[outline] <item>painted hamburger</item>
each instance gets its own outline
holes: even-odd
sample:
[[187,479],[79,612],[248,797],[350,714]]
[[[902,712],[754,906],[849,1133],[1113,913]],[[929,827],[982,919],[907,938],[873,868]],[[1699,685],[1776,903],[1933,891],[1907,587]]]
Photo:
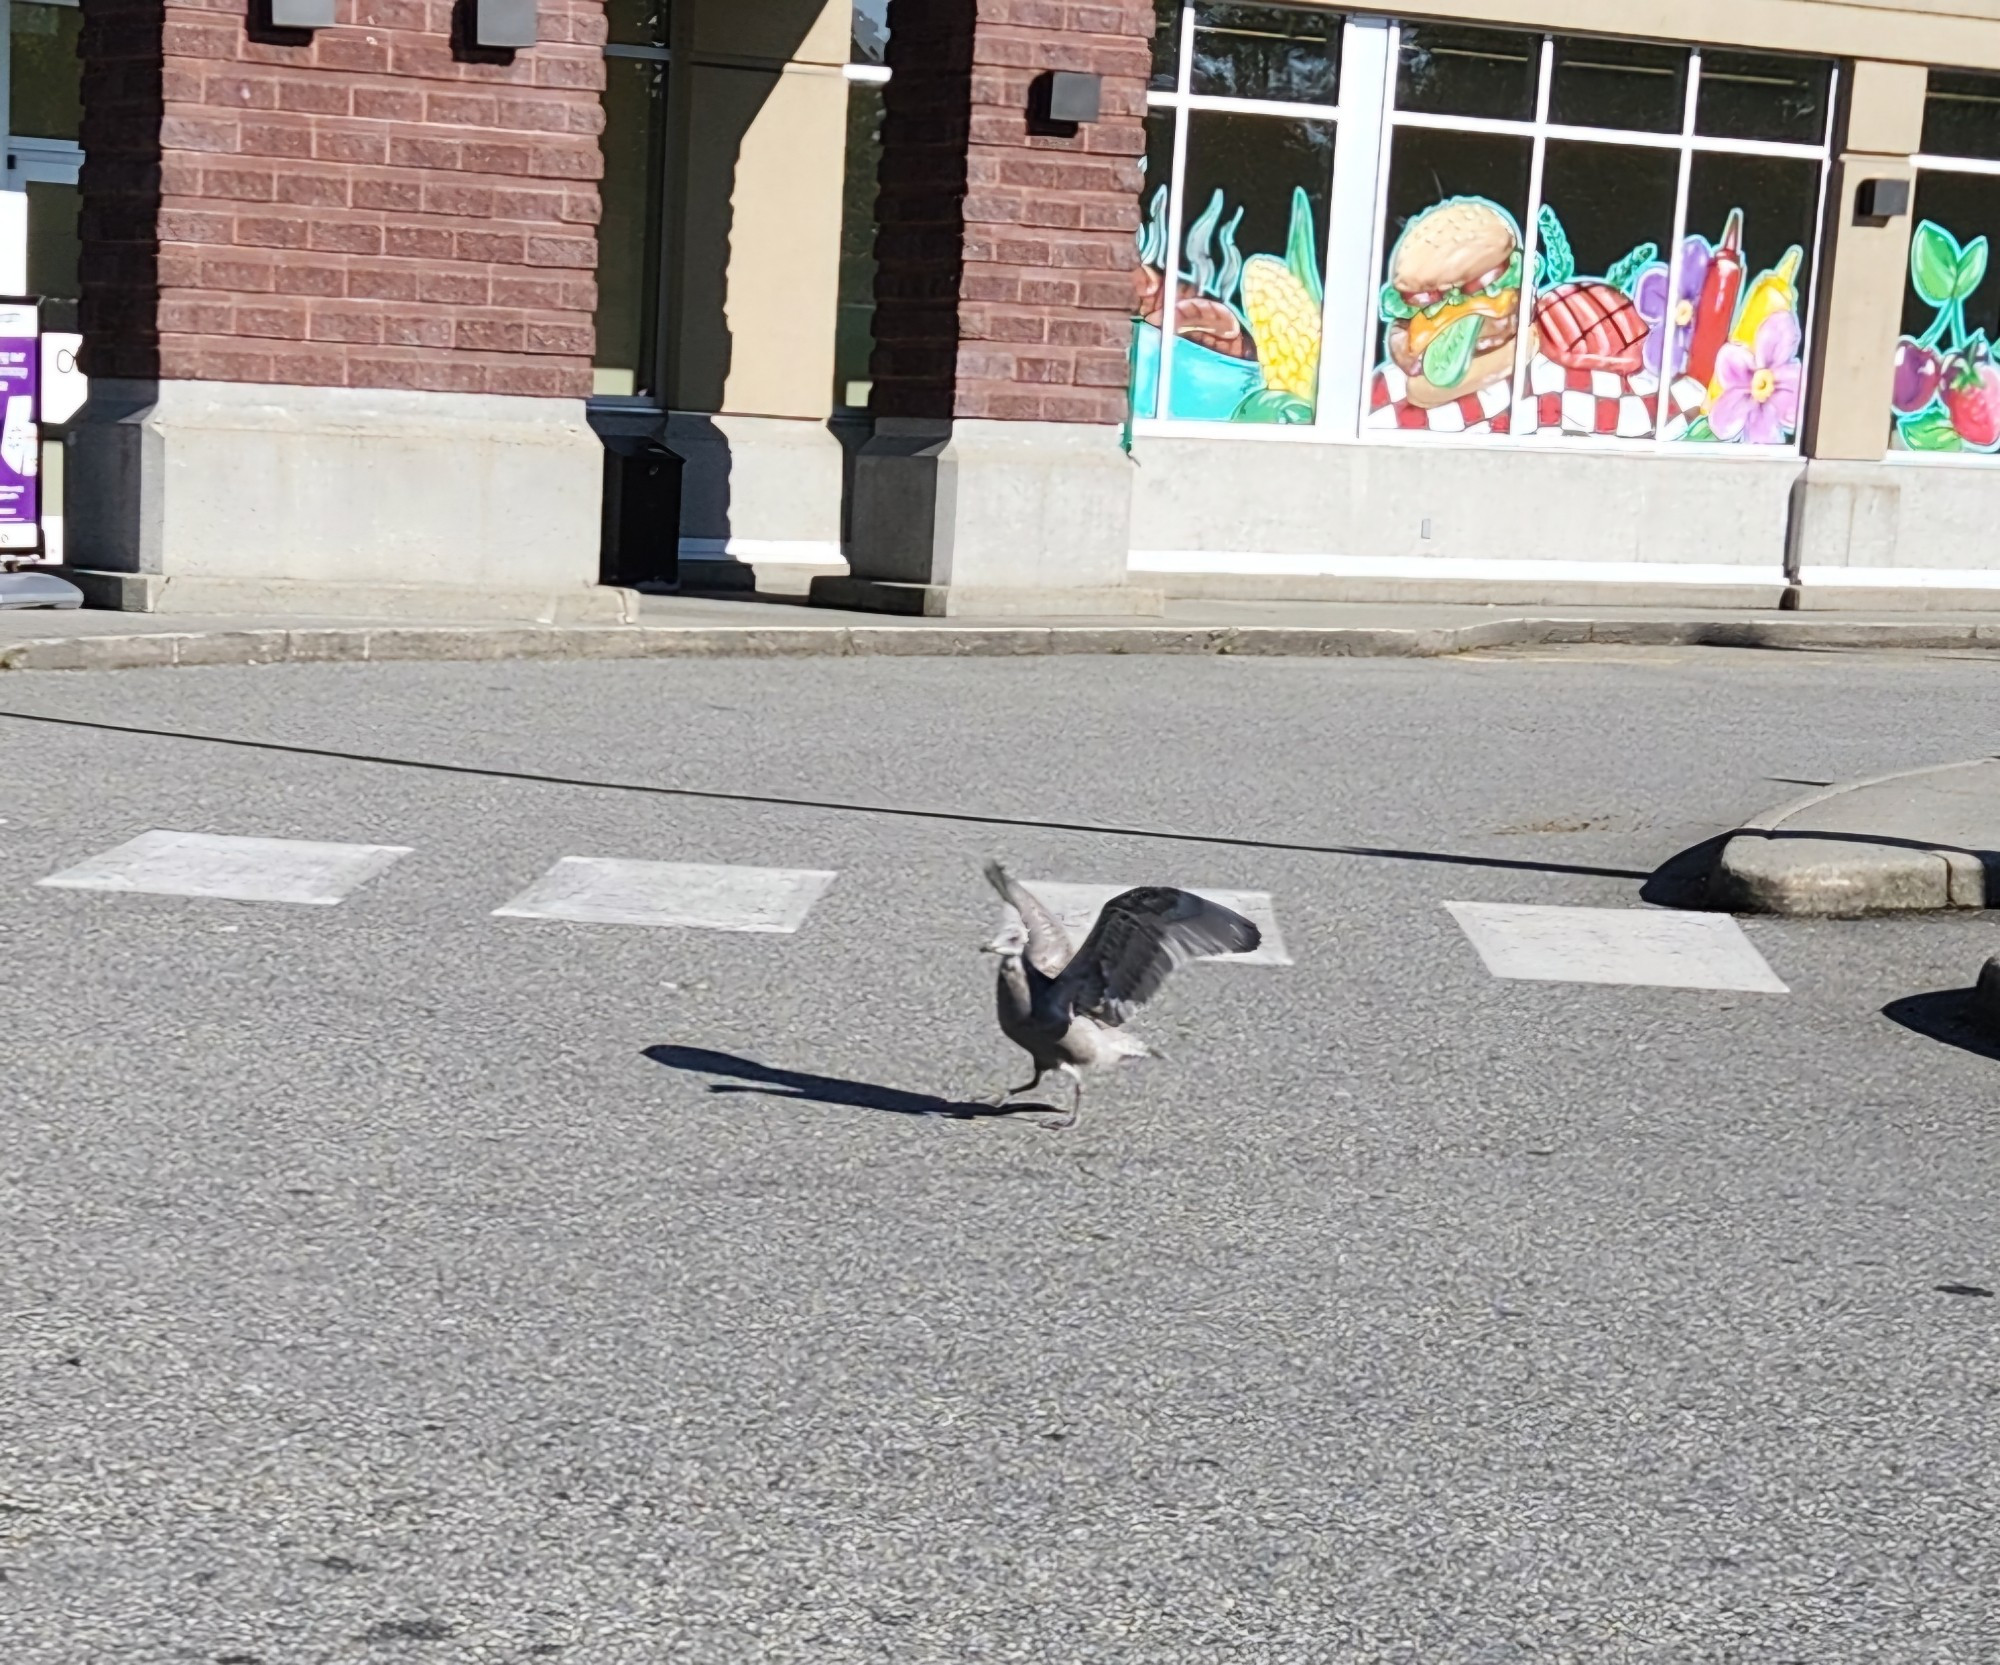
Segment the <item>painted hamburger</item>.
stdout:
[[[1520,317],[1522,262],[1520,233],[1511,215],[1483,198],[1457,197],[1439,203],[1410,221],[1393,250],[1380,306],[1388,327],[1386,346],[1389,357],[1408,377],[1407,402],[1422,409],[1443,405],[1507,378],[1513,370]],[[1529,351],[1535,347],[1535,328],[1527,324]]]

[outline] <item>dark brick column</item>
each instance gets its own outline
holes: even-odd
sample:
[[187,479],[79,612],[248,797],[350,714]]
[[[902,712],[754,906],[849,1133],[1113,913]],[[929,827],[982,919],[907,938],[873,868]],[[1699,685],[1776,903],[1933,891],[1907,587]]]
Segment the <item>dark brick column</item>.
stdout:
[[331,27],[272,31],[257,0],[89,0],[83,29],[82,326],[92,392],[72,439],[69,556],[93,601],[143,608],[497,612],[502,616],[588,616],[619,604],[596,588],[604,453],[584,420],[593,346],[605,0],[540,0],[537,44],[505,53],[466,45],[466,0],[339,0]]
[[455,44],[452,0],[340,0],[336,26],[310,33],[257,31],[244,0],[217,6],[157,0],[92,0],[84,23],[83,322],[86,370],[95,377],[178,379],[571,396],[589,392],[605,25],[602,0],[541,0],[541,43],[517,54],[469,53]]
[[[1131,308],[1130,277],[1154,10],[1150,0],[899,0],[893,5],[880,188],[874,409],[880,416],[1120,423],[1125,411]],[[1102,75],[1102,119],[1064,132],[1030,131],[1030,94],[1038,75],[1058,68]]]
[[[1125,585],[1130,480],[1118,440],[1126,409],[1144,103],[1155,14],[1150,0],[894,0],[878,207],[874,437],[857,466],[848,560],[855,578],[816,582],[815,597],[829,603],[948,614],[1153,610],[1158,601]],[[1032,114],[1037,78],[1059,69],[1101,76],[1101,119],[1059,129]]]

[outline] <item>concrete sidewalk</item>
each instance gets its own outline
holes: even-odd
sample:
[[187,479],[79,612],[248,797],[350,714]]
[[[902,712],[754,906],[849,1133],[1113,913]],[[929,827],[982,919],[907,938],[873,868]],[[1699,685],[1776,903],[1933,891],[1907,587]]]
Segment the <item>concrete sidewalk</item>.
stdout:
[[1485,649],[1540,646],[1713,646],[1803,650],[2000,650],[2000,612],[1861,615],[1709,609],[1558,608],[1309,602],[1173,602],[1158,620],[1063,618],[968,622],[845,612],[768,599],[644,597],[633,623],[569,624],[169,615],[100,611],[0,612],[0,670],[83,670],[172,666],[429,659],[862,656],[1018,656],[1080,654],[1432,657]]
[[2000,905],[2000,759],[1987,758],[1914,770],[1824,789],[1757,817],[1721,847],[1711,879],[1710,898],[1730,910],[1827,917]]

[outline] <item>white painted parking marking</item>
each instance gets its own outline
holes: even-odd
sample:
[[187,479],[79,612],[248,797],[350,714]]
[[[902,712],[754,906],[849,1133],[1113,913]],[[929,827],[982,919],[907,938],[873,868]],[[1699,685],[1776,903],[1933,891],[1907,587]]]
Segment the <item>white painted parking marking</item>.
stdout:
[[[1075,884],[1035,879],[1021,881],[1056,919],[1078,949],[1082,946],[1105,903],[1133,885]],[[1272,899],[1267,893],[1188,887],[1198,895],[1240,913],[1258,926],[1262,936],[1260,947],[1247,953],[1215,956],[1217,962],[1286,966],[1292,964],[1276,920]],[[1004,929],[1019,927],[1011,909],[1005,909]]]
[[528,890],[494,912],[501,917],[786,934],[798,932],[814,904],[838,876],[834,872],[571,857],[561,860]]
[[333,906],[411,851],[406,847],[304,841],[151,830],[122,845],[39,881],[45,887],[322,906]]
[[1733,918],[1717,914],[1678,913],[1660,910],[1514,905],[1447,901],[1447,906],[1492,974],[1500,978],[1779,993],[1789,992]]

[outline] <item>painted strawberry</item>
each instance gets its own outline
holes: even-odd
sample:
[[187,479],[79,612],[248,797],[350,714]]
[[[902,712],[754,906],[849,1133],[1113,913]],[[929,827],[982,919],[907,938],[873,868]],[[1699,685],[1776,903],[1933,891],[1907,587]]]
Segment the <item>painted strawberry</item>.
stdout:
[[1983,341],[1978,343],[1963,357],[1956,355],[1946,365],[1941,395],[1953,429],[1969,447],[1984,450],[2000,445],[2000,372],[1985,349]]

